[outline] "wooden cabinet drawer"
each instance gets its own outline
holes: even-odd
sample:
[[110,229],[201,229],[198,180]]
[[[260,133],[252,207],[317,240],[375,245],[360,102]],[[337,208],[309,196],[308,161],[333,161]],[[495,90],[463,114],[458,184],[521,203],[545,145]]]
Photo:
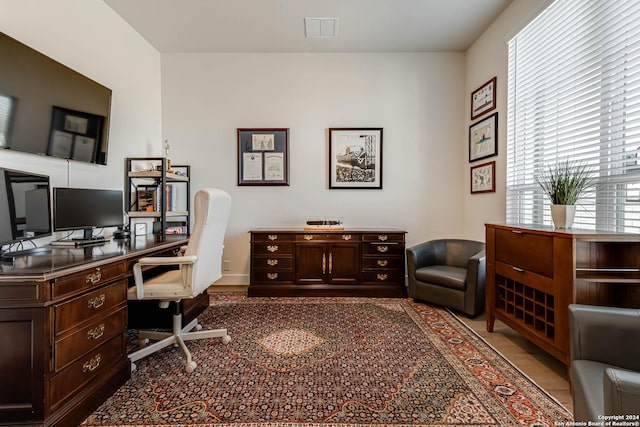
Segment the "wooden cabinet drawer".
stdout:
[[400,255],[404,254],[404,245],[397,243],[371,243],[362,245],[363,255]]
[[311,241],[336,241],[355,242],[359,242],[361,238],[360,234],[354,233],[344,232],[346,233],[305,233],[296,235],[296,241],[300,242]]
[[54,408],[66,399],[74,394],[90,381],[98,376],[115,363],[121,360],[125,352],[124,336],[118,335],[76,361],[66,369],[53,376],[50,383],[50,397],[51,407]]
[[290,257],[275,256],[271,257],[254,257],[252,268],[279,269],[289,269],[293,267],[293,258]]
[[548,277],[553,277],[553,237],[514,230],[509,230],[495,229],[495,255],[496,261],[502,262],[523,270],[530,271]]
[[276,255],[280,254],[291,255],[293,254],[293,243],[263,243],[252,243],[252,250],[253,254],[260,255],[266,255],[271,254]]
[[383,243],[388,242],[404,242],[404,234],[400,233],[369,233],[362,236],[362,240],[366,242],[379,242]]
[[54,314],[55,324],[54,334],[57,336],[96,315],[100,314],[107,313],[119,304],[126,302],[127,280],[120,280],[120,281],[85,294],[63,303],[54,306]]
[[52,290],[52,295],[54,299],[76,292],[101,285],[122,276],[127,272],[126,267],[126,263],[122,262],[95,268],[71,275],[58,279],[53,283]]
[[252,241],[257,242],[276,242],[287,241],[291,241],[295,238],[291,234],[273,233],[252,233]]
[[293,270],[289,269],[290,270],[268,269],[270,270],[260,269],[253,269],[251,273],[252,282],[257,283],[275,283],[282,282],[291,283],[293,280]]
[[404,258],[400,257],[369,256],[363,257],[362,264],[362,268],[368,270],[374,269],[379,270],[383,269],[404,270]]
[[70,363],[82,355],[99,346],[113,337],[122,333],[126,330],[127,320],[127,313],[125,306],[103,319],[98,319],[75,332],[56,341],[54,345],[54,368],[56,372],[63,368]]
[[362,281],[365,283],[404,283],[404,271],[391,270],[389,271],[366,271],[362,273]]

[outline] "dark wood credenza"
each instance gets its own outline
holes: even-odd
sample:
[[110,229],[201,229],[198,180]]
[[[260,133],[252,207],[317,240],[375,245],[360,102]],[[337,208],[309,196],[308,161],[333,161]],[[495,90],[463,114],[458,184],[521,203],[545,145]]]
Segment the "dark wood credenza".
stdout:
[[334,230],[272,229],[251,230],[251,265],[250,284],[248,291],[248,296],[356,296],[379,297],[406,297],[405,276],[405,231],[390,229],[376,230],[356,229]]
[[14,264],[0,263],[0,333],[3,343],[0,353],[0,425],[59,426],[76,426],[130,377],[130,365],[126,353],[126,343],[128,312],[126,293],[131,280],[133,263],[142,256],[174,255],[187,241],[184,237],[170,236],[163,240],[150,236],[118,241],[112,241],[104,245],[76,248],[54,247],[51,253],[16,257]]
[[515,225],[486,224],[486,315],[487,331],[493,331],[495,319],[500,320],[566,364],[570,363],[568,305],[572,303],[640,308],[640,235],[635,234],[581,230],[556,230],[551,227]]

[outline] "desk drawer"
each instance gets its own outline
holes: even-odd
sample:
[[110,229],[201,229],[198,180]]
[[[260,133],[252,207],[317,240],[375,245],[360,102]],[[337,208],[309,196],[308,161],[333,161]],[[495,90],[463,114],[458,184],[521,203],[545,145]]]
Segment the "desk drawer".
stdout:
[[118,335],[78,360],[67,368],[52,377],[50,384],[50,397],[51,407],[54,408],[76,392],[86,384],[98,376],[104,371],[124,357],[126,351],[123,336]]
[[126,330],[127,320],[127,311],[125,305],[122,308],[105,318],[97,319],[79,330],[61,339],[57,340],[54,345],[54,368],[56,372],[63,368],[83,354],[86,353],[99,346],[113,337],[122,333]]
[[495,253],[496,261],[502,262],[518,268],[548,277],[553,277],[553,237],[549,236],[509,230],[496,229],[495,234]]
[[101,267],[97,267],[90,270],[63,277],[55,281],[52,287],[52,295],[54,299],[76,292],[98,286],[120,277],[126,273],[126,263],[122,262]]
[[80,296],[63,303],[54,306],[54,335],[57,336],[94,316],[100,314],[107,313],[120,304],[126,302],[127,280],[120,280],[120,281]]

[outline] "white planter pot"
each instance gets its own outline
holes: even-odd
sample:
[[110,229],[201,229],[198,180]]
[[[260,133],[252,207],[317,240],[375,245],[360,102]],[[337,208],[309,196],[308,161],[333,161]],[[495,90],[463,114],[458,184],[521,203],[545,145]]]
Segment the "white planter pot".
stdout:
[[555,227],[561,229],[566,229],[571,228],[574,220],[575,214],[575,205],[551,205],[551,209],[552,219]]

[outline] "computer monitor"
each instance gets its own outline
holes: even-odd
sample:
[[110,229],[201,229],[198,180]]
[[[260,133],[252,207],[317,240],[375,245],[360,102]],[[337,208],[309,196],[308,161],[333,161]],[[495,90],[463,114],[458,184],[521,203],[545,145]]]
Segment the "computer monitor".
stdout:
[[48,176],[33,174],[26,172],[0,168],[0,248],[1,258],[7,258],[19,254],[36,253],[38,248],[30,248],[23,251],[20,242],[51,235],[52,231],[51,226],[50,189]]
[[54,187],[53,192],[53,222],[55,231],[78,230],[80,229],[84,231],[82,240],[93,240],[93,228],[119,226],[123,225],[123,192],[118,190],[66,188]]

